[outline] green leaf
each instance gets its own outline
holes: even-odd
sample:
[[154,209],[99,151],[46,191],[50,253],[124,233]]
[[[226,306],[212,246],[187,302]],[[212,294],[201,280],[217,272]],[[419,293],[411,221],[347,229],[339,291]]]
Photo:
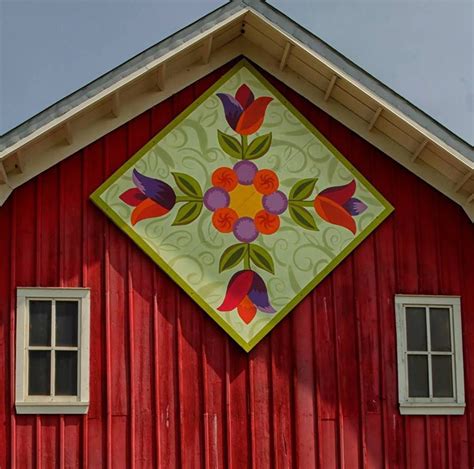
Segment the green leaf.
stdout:
[[316,184],[317,178],[309,178],[307,179],[303,179],[297,182],[292,188],[289,195],[289,200],[303,200],[309,197],[312,193]]
[[189,202],[181,206],[177,213],[176,217],[172,224],[173,226],[182,225],[186,225],[192,222],[197,219],[201,212],[203,206],[202,202]]
[[270,253],[267,250],[260,246],[251,244],[250,247],[250,258],[253,263],[258,267],[269,272],[270,273],[274,274],[274,263]]
[[242,148],[240,142],[234,137],[228,135],[218,129],[218,141],[223,151],[233,158],[240,159],[242,158]]
[[244,159],[251,160],[259,158],[263,156],[267,153],[270,148],[272,140],[272,132],[267,134],[263,135],[256,138],[250,143],[245,152]]
[[304,208],[300,206],[294,205],[289,205],[289,213],[294,222],[303,228],[314,231],[318,231],[318,229],[314,218],[312,214]]
[[245,255],[247,247],[247,244],[243,243],[238,243],[227,248],[223,253],[220,259],[219,264],[219,273],[234,267],[240,263],[243,259]]
[[202,191],[200,186],[198,182],[192,177],[183,173],[179,173],[173,172],[172,174],[174,178],[177,185],[181,191],[187,195],[194,197],[201,198],[202,196]]

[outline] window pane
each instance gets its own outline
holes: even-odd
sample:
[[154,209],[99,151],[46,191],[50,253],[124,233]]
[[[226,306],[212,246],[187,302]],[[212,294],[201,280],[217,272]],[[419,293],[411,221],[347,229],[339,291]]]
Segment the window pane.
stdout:
[[30,300],[29,305],[30,318],[29,325],[29,345],[34,346],[51,346],[51,301],[46,301]]
[[432,355],[432,368],[433,390],[433,397],[453,397],[452,363],[452,357],[444,355],[440,356]]
[[78,379],[77,368],[77,352],[69,351],[56,351],[56,365],[55,388],[55,395],[77,395],[77,383]]
[[407,307],[406,310],[407,343],[407,349],[410,351],[422,351],[427,350],[426,318],[425,313],[425,308],[419,307]]
[[56,301],[56,346],[78,346],[78,301]]
[[409,397],[429,397],[428,376],[428,357],[423,355],[408,355],[408,368],[409,390]]
[[450,319],[450,310],[447,308],[430,308],[430,323],[431,345],[431,350],[436,351],[451,351],[451,342]]
[[29,361],[28,384],[28,395],[50,395],[50,391],[51,355],[51,351],[29,351]]

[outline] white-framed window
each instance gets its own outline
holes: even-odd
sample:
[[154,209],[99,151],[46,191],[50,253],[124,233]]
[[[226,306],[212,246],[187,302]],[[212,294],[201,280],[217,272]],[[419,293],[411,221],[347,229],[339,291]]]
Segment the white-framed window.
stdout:
[[399,401],[401,414],[416,415],[428,415],[463,414],[465,406],[461,317],[459,297],[452,296],[404,295],[395,295],[397,343]]
[[89,347],[90,325],[90,290],[81,288],[17,288],[16,358],[16,411],[20,414],[82,414],[87,413],[89,402]]

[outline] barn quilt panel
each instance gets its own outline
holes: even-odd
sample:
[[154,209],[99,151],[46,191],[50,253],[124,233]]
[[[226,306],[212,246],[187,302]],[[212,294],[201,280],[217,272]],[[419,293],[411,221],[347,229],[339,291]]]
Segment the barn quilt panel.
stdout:
[[169,275],[235,340],[248,352],[274,327],[329,273],[391,213],[393,206],[244,58],[147,144],[91,195],[93,202]]

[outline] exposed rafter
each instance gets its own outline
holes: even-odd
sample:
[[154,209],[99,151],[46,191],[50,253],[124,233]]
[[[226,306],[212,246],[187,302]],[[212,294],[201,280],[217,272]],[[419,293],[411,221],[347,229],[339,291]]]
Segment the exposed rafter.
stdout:
[[120,93],[118,90],[112,94],[111,99],[111,113],[114,118],[115,118],[119,117],[120,113]]
[[280,62],[279,68],[282,70],[286,67],[290,52],[291,48],[291,44],[290,42],[286,42],[283,52]]
[[422,152],[426,147],[429,142],[428,139],[424,139],[419,145],[413,154],[411,158],[411,161],[414,162],[417,160]]
[[209,62],[212,51],[213,37],[211,34],[207,39],[203,41],[202,52],[202,63],[204,64],[208,64]]
[[0,161],[0,184],[6,184],[8,183],[8,179],[7,175],[3,162]]
[[24,173],[25,169],[25,164],[22,150],[18,150],[11,158],[12,158],[15,167],[19,173]]
[[333,75],[331,78],[331,79],[325,92],[324,99],[324,101],[328,101],[331,95],[335,85],[338,78],[338,76],[337,75]]
[[370,131],[374,128],[375,124],[380,116],[383,110],[383,107],[379,106],[376,110],[368,125],[368,130]]
[[156,84],[158,91],[164,91],[165,89],[166,73],[166,61],[158,66],[156,73]]
[[72,145],[74,140],[73,134],[70,121],[67,121],[63,126],[64,139],[68,145]]
[[454,192],[459,192],[459,191],[464,185],[474,174],[474,170],[469,170],[459,181],[455,186],[454,190],[456,191]]

